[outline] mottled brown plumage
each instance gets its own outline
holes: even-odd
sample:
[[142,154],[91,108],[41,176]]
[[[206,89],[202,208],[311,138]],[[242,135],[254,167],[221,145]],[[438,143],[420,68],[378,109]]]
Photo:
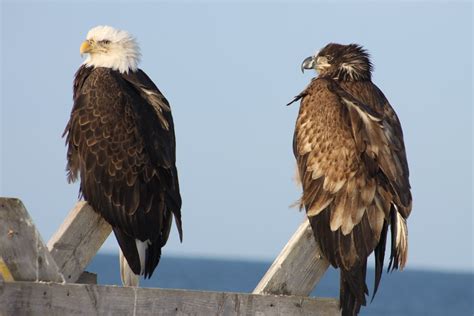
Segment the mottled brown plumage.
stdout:
[[389,268],[404,268],[407,254],[407,238],[406,220],[411,210],[411,198],[408,168],[400,123],[394,111],[383,94],[371,81],[371,66],[368,55],[359,45],[347,45],[329,44],[317,54],[304,60],[303,69],[317,69],[319,74],[294,101],[302,99],[294,136],[294,151],[303,188],[301,206],[305,208],[316,238],[324,255],[334,267],[341,269],[341,288],[340,299],[343,315],[356,315],[366,302],[367,287],[365,281],[368,255],[375,250],[376,264],[376,275],[373,296],[377,290],[382,272],[387,231],[390,225],[393,237]]
[[[151,276],[160,259],[161,249],[166,243],[170,232],[173,214],[181,237],[181,199],[179,191],[178,177],[175,165],[175,137],[172,117],[168,102],[146,74],[139,69],[125,73],[102,67],[90,67],[83,65],[76,74],[74,85],[74,104],[70,119],[65,129],[66,141],[68,145],[68,179],[73,182],[80,177],[81,182],[80,189],[85,200],[112,225],[115,235],[131,269],[136,274],[143,274],[146,278]],[[135,240],[150,241],[146,253],[145,269],[141,271],[140,260]]]

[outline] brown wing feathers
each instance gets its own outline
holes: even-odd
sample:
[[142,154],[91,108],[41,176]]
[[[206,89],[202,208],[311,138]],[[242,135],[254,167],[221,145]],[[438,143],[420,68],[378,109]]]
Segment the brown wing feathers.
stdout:
[[[392,224],[392,237],[394,241],[397,237],[397,233],[403,237],[406,229],[404,222],[411,208],[411,196],[409,191],[408,172],[400,125],[395,114],[381,92],[369,81],[361,82],[337,82],[330,79],[315,79],[305,91],[302,101],[295,131],[294,150],[303,187],[302,205],[306,208],[315,236],[321,247],[322,251],[333,266],[341,268],[341,304],[346,304],[342,312],[351,315],[359,312],[360,306],[366,303],[365,296],[368,292],[365,282],[366,264],[368,255],[375,250],[376,268],[374,295],[379,285],[383,263],[388,224]],[[392,244],[391,266],[396,268],[404,264],[406,252],[402,245]]]
[[[140,94],[143,100],[147,100],[147,104],[140,104],[134,103],[134,107],[137,118],[140,122],[139,127],[145,143],[152,149],[148,151],[152,165],[157,165],[163,167],[157,169],[158,177],[165,182],[162,186],[169,189],[164,191],[164,199],[173,206],[168,208],[174,215],[180,238],[182,241],[181,206],[181,198],[179,192],[179,185],[177,171],[175,164],[175,143],[174,126],[170,107],[168,102],[154,84],[143,71],[139,70],[137,72],[124,75],[125,80],[130,83],[134,90]],[[145,170],[149,174],[153,169],[149,168]],[[161,129],[156,127],[161,125]]]
[[[171,113],[167,114],[169,130],[163,131],[153,110],[145,112],[149,105],[119,73],[105,68],[89,68],[81,67],[76,76],[74,88],[74,105],[70,120],[66,128],[68,148],[68,167],[70,180],[75,180],[80,172],[81,180],[81,191],[84,197],[112,226],[126,258],[135,273],[140,274],[140,264],[133,239],[150,240],[152,245],[147,253],[145,276],[150,276],[158,262],[162,246],[166,243],[171,225],[171,214],[175,214],[181,235],[180,209],[181,205],[174,153],[174,132],[172,128]],[[150,137],[154,137],[158,140],[154,143]]]

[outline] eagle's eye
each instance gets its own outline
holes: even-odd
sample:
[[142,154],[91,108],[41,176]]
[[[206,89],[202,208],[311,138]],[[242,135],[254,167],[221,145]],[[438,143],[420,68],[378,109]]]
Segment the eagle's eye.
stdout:
[[333,60],[333,56],[329,55],[327,55],[326,58],[328,62],[331,62]]
[[110,44],[110,40],[101,40],[100,42],[103,44],[107,45]]

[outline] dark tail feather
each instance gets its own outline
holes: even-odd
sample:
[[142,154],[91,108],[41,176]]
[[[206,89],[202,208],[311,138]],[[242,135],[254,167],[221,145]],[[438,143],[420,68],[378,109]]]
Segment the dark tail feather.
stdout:
[[117,228],[113,228],[114,233],[121,249],[123,254],[127,260],[128,264],[132,270],[136,275],[140,275],[141,266],[140,265],[139,255],[136,246],[135,238],[129,236]]
[[[127,262],[131,269],[136,275],[140,275],[141,269],[140,261],[135,239],[135,238],[129,236],[116,228],[112,228],[116,237],[123,254],[126,258]],[[150,278],[159,262],[161,255],[161,244],[159,240],[158,240],[149,244],[149,245],[146,251],[145,258],[145,265],[144,278]]]
[[179,213],[173,213],[173,214],[178,231],[181,244],[183,240],[183,236],[182,223],[180,211]]
[[393,271],[394,269],[398,269],[398,253],[396,249],[396,243],[397,229],[400,229],[397,225],[396,213],[397,211],[394,207],[392,204],[390,212],[391,224],[391,251],[389,264],[387,270],[387,272]]
[[150,278],[152,275],[159,262],[161,255],[161,244],[158,240],[149,245],[146,251],[145,263],[145,267],[144,278]]
[[372,302],[377,292],[381,278],[383,269],[385,250],[386,241],[388,228],[388,222],[384,221],[383,227],[381,233],[379,242],[374,252],[375,252],[375,274],[374,291],[372,296],[371,301]]
[[361,266],[348,271],[341,269],[340,296],[340,307],[342,310],[342,316],[353,316],[358,314],[362,305],[366,306],[366,300],[365,296],[369,293],[367,287],[365,283],[366,271],[366,262]]

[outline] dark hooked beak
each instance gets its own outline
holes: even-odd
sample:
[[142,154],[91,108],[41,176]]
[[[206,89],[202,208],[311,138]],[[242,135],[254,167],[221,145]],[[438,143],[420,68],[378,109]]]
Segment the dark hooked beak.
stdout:
[[304,70],[307,69],[314,69],[315,59],[315,57],[314,56],[310,56],[305,59],[304,60],[301,65],[301,70],[304,74]]

